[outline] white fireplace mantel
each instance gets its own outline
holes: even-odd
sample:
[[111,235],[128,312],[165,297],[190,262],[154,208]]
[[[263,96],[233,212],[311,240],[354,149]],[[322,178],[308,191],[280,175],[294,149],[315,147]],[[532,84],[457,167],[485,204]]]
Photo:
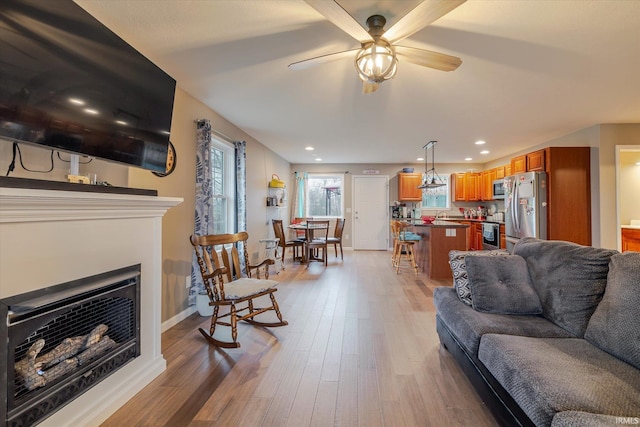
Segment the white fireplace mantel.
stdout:
[[0,187],[0,299],[131,265],[141,264],[141,355],[130,362],[44,421],[42,426],[97,426],[165,369],[167,365],[161,353],[162,216],[172,207],[182,202],[181,198],[120,194]]

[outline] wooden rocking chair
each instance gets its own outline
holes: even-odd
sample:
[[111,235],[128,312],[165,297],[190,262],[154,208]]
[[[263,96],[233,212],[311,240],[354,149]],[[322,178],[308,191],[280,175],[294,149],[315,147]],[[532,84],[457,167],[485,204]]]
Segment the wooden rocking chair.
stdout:
[[[249,265],[246,244],[248,233],[244,232],[233,234],[211,235],[198,236],[193,235],[189,238],[194,248],[204,284],[210,301],[208,305],[213,306],[213,313],[209,332],[199,328],[200,332],[210,343],[223,348],[237,348],[241,346],[237,339],[237,322],[243,320],[253,325],[268,327],[286,326],[288,322],[283,320],[275,296],[277,281],[269,280],[269,266],[274,264],[273,259],[267,259],[256,265]],[[217,325],[230,326],[232,342],[221,341],[213,337]],[[274,311],[279,321],[275,322],[262,322],[254,320],[254,317],[268,311]],[[272,305],[262,308],[254,307],[254,299],[269,295]],[[229,312],[219,316],[219,308],[228,305]],[[238,309],[237,304],[247,303],[244,307]],[[243,265],[240,258],[239,253],[243,253]],[[264,279],[260,278],[263,273]]]

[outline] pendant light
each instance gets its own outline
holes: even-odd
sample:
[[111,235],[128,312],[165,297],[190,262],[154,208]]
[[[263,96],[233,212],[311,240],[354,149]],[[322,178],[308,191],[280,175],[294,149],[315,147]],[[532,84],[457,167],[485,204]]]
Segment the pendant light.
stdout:
[[[435,164],[434,160],[435,156],[435,146],[438,141],[431,141],[424,145],[423,149],[425,150],[425,174],[423,184],[416,188],[423,189],[427,189],[438,188],[446,185],[440,176],[436,173],[435,168]],[[428,151],[431,150],[432,157],[431,168],[429,168],[428,159]]]

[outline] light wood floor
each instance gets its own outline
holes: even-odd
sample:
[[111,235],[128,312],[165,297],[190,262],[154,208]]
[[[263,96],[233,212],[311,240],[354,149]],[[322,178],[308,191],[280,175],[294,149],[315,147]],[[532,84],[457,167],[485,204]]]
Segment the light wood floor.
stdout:
[[416,276],[405,266],[397,276],[391,268],[390,253],[371,251],[346,252],[344,261],[335,258],[331,249],[328,268],[313,262],[309,268],[292,263],[288,254],[286,269],[273,277],[281,282],[276,296],[288,326],[266,330],[245,324],[239,325],[240,349],[222,350],[210,346],[197,330],[198,326],[208,329],[209,319],[194,314],[162,335],[162,349],[168,369],[106,421],[102,426],[194,426],[294,426],[496,426],[495,421],[449,353],[440,346],[436,332],[432,290],[449,282],[428,280],[424,275]]

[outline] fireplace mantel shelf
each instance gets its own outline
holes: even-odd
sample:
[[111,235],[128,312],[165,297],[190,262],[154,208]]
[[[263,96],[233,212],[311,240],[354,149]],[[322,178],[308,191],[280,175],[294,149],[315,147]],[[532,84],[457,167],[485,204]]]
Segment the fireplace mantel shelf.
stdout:
[[182,198],[117,194],[46,190],[0,187],[0,223],[24,222],[59,221],[93,219],[137,218],[162,216],[168,209],[182,202]]

